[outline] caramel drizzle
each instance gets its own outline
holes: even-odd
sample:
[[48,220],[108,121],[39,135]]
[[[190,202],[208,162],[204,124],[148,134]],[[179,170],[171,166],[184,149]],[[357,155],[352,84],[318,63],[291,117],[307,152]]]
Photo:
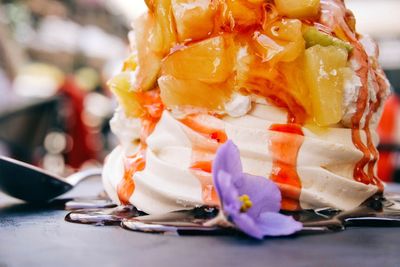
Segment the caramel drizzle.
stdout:
[[[352,124],[352,139],[354,144],[363,154],[362,159],[356,163],[353,174],[355,180],[363,183],[376,185],[381,190],[383,190],[383,186],[379,178],[376,177],[374,169],[379,156],[379,154],[373,142],[370,126],[372,115],[378,111],[388,86],[384,84],[384,79],[382,74],[377,75],[377,70],[373,68],[369,58],[358,39],[356,35],[345,20],[347,10],[343,2],[339,0],[331,1],[321,0],[322,11],[329,10],[333,20],[337,26],[334,31],[336,35],[342,38],[346,38],[354,47],[353,56],[358,62],[361,68],[356,71],[362,82],[357,101],[357,110],[351,120]],[[368,90],[368,78],[370,74],[372,80],[377,99],[377,101],[368,100],[369,93]],[[366,145],[361,141],[361,128],[366,133]],[[361,126],[360,123],[366,111],[365,125]],[[368,169],[366,174],[365,169],[366,165]]]

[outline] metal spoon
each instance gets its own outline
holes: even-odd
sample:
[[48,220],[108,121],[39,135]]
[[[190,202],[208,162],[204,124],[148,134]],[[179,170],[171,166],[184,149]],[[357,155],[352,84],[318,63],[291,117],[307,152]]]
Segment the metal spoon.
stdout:
[[13,197],[29,202],[46,202],[54,198],[71,190],[75,186],[83,180],[90,177],[101,175],[101,169],[89,169],[75,173],[66,178],[62,178],[56,175],[51,174],[41,169],[26,163],[17,160],[2,156],[0,156],[0,190]]

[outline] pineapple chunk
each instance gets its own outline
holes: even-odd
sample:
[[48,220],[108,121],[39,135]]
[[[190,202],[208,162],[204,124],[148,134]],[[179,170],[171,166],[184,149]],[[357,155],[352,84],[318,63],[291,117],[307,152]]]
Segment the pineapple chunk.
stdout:
[[347,68],[346,69],[348,54],[345,48],[334,46],[329,46],[325,47],[318,45],[306,49],[305,56],[305,66],[304,66],[306,81],[310,91],[314,120],[318,126],[326,126],[338,123],[341,119],[343,114],[343,109],[342,105],[344,92],[344,79]]
[[189,46],[170,54],[164,61],[162,65],[162,73],[166,75],[172,75],[179,79],[191,79],[209,83],[218,83],[223,82],[229,78],[233,72],[233,62],[234,52],[232,47],[234,47],[232,38],[229,36],[220,36],[211,38]]
[[150,48],[153,40],[152,36],[155,25],[155,19],[153,14],[149,13],[143,15],[137,19],[134,23],[135,33],[135,39],[137,51],[138,56],[137,61],[138,68],[137,68],[135,85],[133,83],[133,88],[138,91],[145,91],[154,88],[157,77],[161,67],[161,56],[160,56]]
[[295,60],[298,56],[304,52],[305,48],[305,42],[302,35],[302,24],[300,20],[294,19],[282,19],[282,20],[274,22],[266,26],[263,33],[256,31],[253,37],[255,41],[255,48],[258,54],[262,57],[263,61],[277,61],[290,62]]
[[275,0],[275,4],[277,9],[279,13],[286,16],[290,18],[295,18],[302,19],[315,17],[318,15],[320,8],[320,0]]
[[194,80],[180,80],[170,75],[169,75],[159,77],[158,82],[161,93],[161,99],[166,106],[171,108],[179,106],[189,106],[193,107],[206,108],[210,110],[224,110],[224,104],[229,98],[231,94],[231,89],[232,85],[228,84],[209,84]]
[[279,63],[278,68],[279,71],[284,74],[285,78],[285,83],[287,84],[287,88],[289,92],[294,98],[304,109],[308,115],[312,114],[312,107],[309,98],[310,93],[307,85],[304,78],[303,66],[304,60],[304,54],[298,57],[295,61],[287,63]]
[[135,118],[140,117],[143,113],[143,109],[142,109],[137,96],[135,92],[131,90],[131,76],[129,72],[122,72],[116,76],[111,79],[108,83],[108,85],[112,92],[116,95],[118,100],[122,107],[128,117]]
[[151,49],[155,52],[164,56],[169,53],[170,49],[176,44],[176,41],[174,21],[171,3],[171,0],[153,0],[154,12],[152,13],[155,17],[155,23],[153,33],[151,37]]
[[228,23],[233,27],[246,28],[262,22],[264,13],[263,8],[264,1],[256,0],[251,1],[247,0],[225,0],[226,6],[224,7],[225,11],[226,21]]
[[210,35],[213,31],[214,27],[214,18],[216,14],[217,10],[216,2],[211,0],[172,0],[172,7],[177,29],[178,39],[181,42],[188,40],[197,40],[205,38]]

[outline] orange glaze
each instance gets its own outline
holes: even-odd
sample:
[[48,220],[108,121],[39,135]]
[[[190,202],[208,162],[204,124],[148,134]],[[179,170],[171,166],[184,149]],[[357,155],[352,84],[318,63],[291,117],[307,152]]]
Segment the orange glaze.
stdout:
[[180,121],[189,128],[186,132],[192,144],[192,153],[190,170],[198,179],[201,185],[202,191],[202,197],[205,204],[210,205],[217,205],[219,201],[212,179],[212,163],[216,153],[220,145],[221,144],[227,141],[227,136],[224,130],[223,123],[212,115],[202,114],[195,115],[188,115]]
[[291,211],[299,210],[301,209],[299,201],[301,190],[301,182],[297,170],[297,159],[300,148],[302,146],[304,139],[304,135],[300,125],[290,123],[286,124],[274,124],[268,129],[273,132],[279,132],[278,134],[272,132],[268,146],[269,150],[271,153],[273,161],[272,171],[270,177],[270,179],[278,185],[282,193],[282,200],[281,209]]
[[135,185],[133,177],[136,172],[144,170],[146,163],[146,147],[147,149],[146,141],[147,137],[152,133],[162,114],[164,108],[159,95],[159,90],[151,90],[153,91],[141,92],[138,93],[139,97],[138,98],[142,107],[146,111],[141,118],[141,124],[140,143],[137,152],[131,156],[126,157],[124,160],[125,170],[124,175],[117,187],[117,195],[122,205],[129,205],[129,200],[133,193],[134,193]]
[[[346,20],[349,14],[345,7],[344,2],[339,0],[333,1],[325,1],[321,1],[322,10],[329,10],[333,20],[336,26],[334,31],[337,36],[350,42],[354,47],[352,57],[360,64],[360,68],[356,74],[361,78],[362,86],[360,89],[357,104],[357,110],[352,119],[352,139],[355,146],[363,153],[363,157],[360,161],[356,163],[354,170],[354,179],[365,184],[372,184],[378,186],[380,190],[383,190],[383,186],[379,178],[375,174],[375,167],[379,154],[373,142],[369,124],[373,115],[380,107],[382,99],[387,87],[383,82],[383,78],[378,82],[376,76],[376,71],[372,65],[368,56],[364,50],[362,44],[358,41],[357,37]],[[372,79],[377,98],[376,102],[369,101],[368,80],[368,75],[372,75]],[[361,129],[366,133],[366,145],[361,138]],[[363,127],[360,123],[366,112],[365,123]],[[365,171],[367,165],[368,172]]]

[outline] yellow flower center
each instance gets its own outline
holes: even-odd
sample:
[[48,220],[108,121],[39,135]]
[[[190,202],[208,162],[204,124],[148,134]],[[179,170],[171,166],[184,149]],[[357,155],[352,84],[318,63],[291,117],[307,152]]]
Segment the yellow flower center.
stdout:
[[246,194],[245,194],[241,196],[240,195],[239,199],[242,203],[242,205],[240,211],[243,213],[248,211],[253,205],[252,201],[251,201],[249,196]]

